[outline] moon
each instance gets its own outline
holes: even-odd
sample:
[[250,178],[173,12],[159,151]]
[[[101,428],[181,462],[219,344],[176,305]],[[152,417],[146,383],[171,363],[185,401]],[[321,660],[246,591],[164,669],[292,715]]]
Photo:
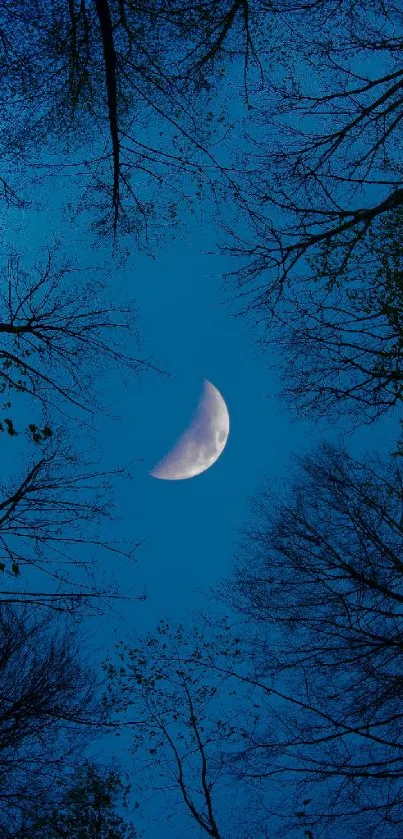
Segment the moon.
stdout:
[[171,450],[149,473],[153,477],[165,480],[181,480],[193,477],[205,471],[215,463],[221,454],[227,442],[229,431],[229,413],[225,402],[220,392],[211,382],[205,380],[202,394],[189,426],[179,438]]

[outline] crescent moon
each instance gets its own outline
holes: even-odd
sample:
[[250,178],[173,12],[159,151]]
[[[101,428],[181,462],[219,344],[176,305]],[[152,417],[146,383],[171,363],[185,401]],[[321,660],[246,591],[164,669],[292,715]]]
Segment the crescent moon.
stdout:
[[189,426],[179,438],[170,452],[150,471],[150,475],[156,478],[166,480],[181,480],[193,477],[205,471],[213,465],[221,454],[226,444],[229,432],[229,414],[225,401],[216,387],[207,380],[204,380],[203,392]]

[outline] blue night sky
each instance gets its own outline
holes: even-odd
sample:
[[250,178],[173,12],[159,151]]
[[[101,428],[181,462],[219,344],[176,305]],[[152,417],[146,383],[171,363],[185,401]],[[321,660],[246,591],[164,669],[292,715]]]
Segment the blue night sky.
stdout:
[[[186,218],[174,241],[164,241],[152,257],[133,251],[123,265],[114,260],[109,243],[94,248],[84,229],[65,219],[63,207],[66,197],[65,181],[56,179],[47,185],[41,213],[7,214],[4,253],[14,245],[30,260],[57,236],[62,235],[62,249],[82,266],[101,263],[108,269],[108,282],[114,300],[134,299],[138,315],[138,326],[145,354],[149,354],[165,374],[151,371],[139,378],[109,374],[101,383],[111,415],[97,415],[93,429],[103,468],[130,467],[133,480],[117,483],[115,500],[118,521],[110,527],[110,534],[141,543],[133,566],[118,561],[113,571],[121,590],[134,596],[146,593],[147,600],[120,603],[117,614],[87,621],[88,648],[96,659],[103,659],[118,637],[129,638],[153,628],[161,616],[185,621],[208,603],[209,589],[228,573],[242,526],[248,522],[250,500],[267,477],[275,487],[286,482],[293,453],[304,454],[319,440],[334,438],[343,433],[352,453],[360,455],[368,448],[388,449],[396,427],[392,418],[352,433],[341,424],[318,425],[295,419],[277,397],[280,384],[275,356],[270,361],[258,352],[257,335],[244,318],[236,316],[236,303],[226,302],[232,291],[222,276],[235,267],[232,258],[216,254],[218,236],[208,216]],[[200,396],[204,378],[212,382],[223,395],[230,415],[230,432],[226,448],[216,463],[202,475],[180,482],[153,479],[148,472],[185,429]],[[180,834],[160,825],[146,828],[146,839],[169,839]],[[20,442],[0,440],[4,465],[11,466]],[[107,753],[116,752],[116,741],[104,747]],[[76,195],[70,184],[71,199]]]
[[[116,614],[88,621],[88,647],[95,659],[101,661],[119,637],[132,638],[153,628],[161,617],[185,621],[205,606],[217,608],[209,599],[209,588],[227,574],[239,536],[239,529],[248,522],[250,501],[266,478],[275,488],[285,484],[293,453],[304,454],[318,441],[343,435],[351,450],[357,455],[374,448],[387,450],[397,428],[391,416],[376,425],[352,432],[341,423],[313,425],[290,414],[277,396],[280,384],[275,356],[270,361],[261,355],[256,343],[257,334],[242,317],[236,317],[237,304],[228,302],[230,287],[223,278],[226,271],[234,270],[233,259],[215,253],[218,236],[211,223],[192,217],[173,242],[162,244],[153,258],[134,251],[123,265],[115,262],[109,245],[93,249],[85,234],[72,223],[64,222],[63,207],[66,185],[55,180],[48,190],[42,214],[23,212],[7,223],[6,248],[17,247],[29,262],[62,234],[62,251],[82,266],[104,264],[114,300],[134,300],[144,355],[149,354],[165,374],[151,371],[139,378],[109,374],[107,380],[97,371],[111,416],[101,414],[94,419],[93,431],[102,468],[130,467],[132,480],[116,485],[115,503],[118,520],[111,528],[111,536],[141,542],[133,566],[118,563],[111,570],[110,559],[104,570],[112,573],[123,592],[135,596],[146,593],[147,600],[119,603]],[[162,481],[151,477],[148,472],[184,430],[199,399],[205,377],[221,391],[230,414],[230,433],[224,453],[208,471],[186,481]],[[0,441],[3,447],[3,463],[12,466],[21,441]],[[146,836],[152,839],[175,836],[168,827],[163,835],[159,824],[154,835],[147,826]],[[115,753],[116,743],[105,743],[106,753]],[[126,347],[136,355],[135,345]]]
[[[100,422],[105,458],[109,463],[133,460],[133,483],[118,498],[118,510],[126,533],[144,541],[137,554],[137,563],[129,580],[124,572],[117,575],[123,589],[131,584],[135,592],[147,592],[146,602],[118,606],[125,623],[105,619],[103,643],[97,629],[95,652],[101,656],[113,637],[135,637],[151,629],[163,615],[174,621],[190,621],[195,612],[220,608],[209,596],[209,588],[228,573],[239,536],[239,528],[248,523],[250,498],[255,495],[265,478],[276,488],[286,484],[293,453],[301,454],[312,448],[319,439],[330,439],[343,433],[351,449],[358,454],[376,448],[388,450],[393,430],[392,418],[350,434],[340,425],[316,426],[293,418],[275,395],[280,383],[275,369],[269,369],[243,319],[235,317],[229,306],[223,304],[224,296],[221,273],[232,268],[231,260],[206,254],[215,244],[214,231],[196,226],[189,237],[163,249],[155,261],[134,257],[120,274],[123,289],[136,289],[136,299],[145,337],[159,363],[172,374],[169,378],[151,375],[122,389],[110,382],[111,392],[123,420],[116,422],[116,433],[110,434],[110,425]],[[182,481],[162,481],[151,478],[148,471],[186,426],[200,395],[204,376],[217,386],[226,400],[230,416],[230,433],[224,453],[210,469],[195,478]],[[190,824],[180,815],[170,823],[138,821],[148,839],[172,839],[186,835]],[[158,812],[158,798],[151,802],[149,816]]]
[[[134,481],[128,494],[119,499],[118,508],[134,535],[145,541],[138,553],[138,566],[134,572],[134,583],[147,591],[148,601],[134,610],[133,622],[148,625],[163,614],[180,619],[205,603],[205,589],[226,574],[237,539],[237,530],[248,518],[249,500],[265,477],[278,484],[285,480],[293,452],[304,453],[318,440],[340,433],[340,427],[315,428],[308,422],[295,420],[275,396],[280,382],[273,369],[268,369],[242,319],[234,317],[229,307],[224,305],[220,272],[232,267],[229,259],[205,255],[214,243],[212,232],[199,227],[188,239],[163,250],[155,261],[135,258],[126,266],[122,280],[128,289],[139,278],[136,299],[148,345],[161,365],[172,374],[168,378],[151,374],[115,394],[122,420],[116,423],[116,436],[103,426],[105,455],[124,464],[129,460],[138,459],[133,468]],[[204,378],[209,379],[223,393],[230,415],[230,433],[224,453],[211,468],[197,477],[182,481],[160,481],[149,476],[148,471],[185,428],[201,393]],[[385,437],[380,425],[375,435],[366,428],[355,434],[356,451],[365,447],[366,438],[381,445]]]
[[[116,508],[121,536],[142,544],[136,554],[137,562],[128,574],[127,566],[114,572],[125,592],[129,587],[134,595],[147,592],[147,601],[118,607],[137,631],[150,628],[162,614],[180,619],[205,604],[206,590],[227,572],[238,529],[248,516],[248,501],[266,475],[279,482],[285,476],[292,451],[302,452],[311,445],[313,432],[308,423],[294,420],[275,396],[280,382],[255,345],[256,335],[225,301],[229,297],[222,275],[233,267],[231,258],[207,253],[216,250],[217,235],[212,226],[194,218],[172,244],[164,244],[154,257],[133,253],[124,266],[114,265],[108,248],[92,252],[74,227],[64,231],[64,248],[70,257],[78,256],[80,266],[98,264],[100,260],[111,272],[108,282],[113,285],[113,300],[134,300],[145,355],[150,354],[163,373],[151,371],[138,378],[111,374],[101,382],[110,415],[96,416],[94,433],[103,467],[129,466],[134,480],[116,487]],[[230,432],[226,448],[216,463],[200,476],[182,481],[163,481],[150,477],[149,471],[185,429],[198,402],[205,377],[221,390],[230,414]],[[47,221],[27,212],[24,219],[24,244],[22,250],[29,261],[54,240]],[[9,233],[10,247],[21,241],[21,219]],[[105,647],[110,637],[110,626],[105,631]],[[10,444],[5,447],[5,457],[11,456]],[[137,347],[126,347],[135,355]]]
[[[141,380],[109,376],[103,387],[112,416],[97,416],[94,431],[102,467],[130,466],[132,480],[116,484],[115,504],[118,520],[110,529],[110,536],[142,543],[137,551],[135,565],[108,559],[103,568],[109,577],[111,570],[121,592],[135,596],[146,593],[147,600],[119,602],[114,613],[84,621],[87,650],[94,662],[101,662],[119,639],[133,641],[155,627],[160,618],[188,622],[197,611],[221,608],[210,596],[209,588],[227,575],[239,537],[239,529],[248,522],[250,501],[266,478],[274,488],[286,485],[293,454],[307,452],[320,440],[335,438],[342,433],[351,450],[359,455],[370,449],[388,450],[396,431],[392,417],[353,433],[339,424],[317,426],[295,419],[276,396],[280,383],[273,358],[273,369],[258,351],[254,334],[243,319],[234,316],[235,308],[223,303],[228,296],[221,276],[233,267],[230,259],[206,253],[214,250],[217,236],[212,228],[195,222],[189,234],[162,248],[154,259],[134,253],[123,267],[113,269],[111,278],[117,299],[135,298],[144,348],[169,375],[149,372]],[[190,480],[166,481],[150,478],[149,470],[185,428],[200,396],[204,378],[208,378],[223,394],[230,414],[230,433],[224,453],[209,470]],[[144,830],[146,839],[177,839],[188,835],[189,821],[181,812],[168,822],[160,820],[165,806],[164,799],[154,795],[136,814],[136,825]],[[130,742],[130,735],[117,738],[106,737],[96,742],[89,753],[101,759],[117,759],[129,771],[133,768],[124,751]],[[93,252],[79,250],[80,263],[92,264]],[[41,248],[33,217],[31,232],[33,247]],[[41,234],[43,243],[50,242],[46,229]],[[192,826],[192,835],[199,835],[198,829]],[[8,441],[6,455],[13,451]]]

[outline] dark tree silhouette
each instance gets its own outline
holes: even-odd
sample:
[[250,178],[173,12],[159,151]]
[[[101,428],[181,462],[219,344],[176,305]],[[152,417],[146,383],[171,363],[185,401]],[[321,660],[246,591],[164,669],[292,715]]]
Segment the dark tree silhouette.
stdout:
[[[137,720],[129,750],[134,756],[134,786],[141,805],[151,789],[163,797],[161,805],[164,820],[179,811],[204,833],[216,839],[227,835],[231,824],[231,835],[250,839],[258,835],[263,837],[271,835],[261,812],[245,813],[244,800],[234,787],[228,768],[231,762],[231,755],[242,743],[242,725],[248,717],[254,718],[249,707],[243,708],[231,679],[208,672],[199,659],[207,659],[207,650],[216,649],[214,635],[207,627],[195,626],[190,631],[183,626],[171,627],[166,620],[161,620],[156,633],[140,639],[136,648],[125,642],[118,643],[116,655],[106,660],[104,668],[110,678],[106,702],[114,723],[124,722],[128,711]],[[218,628],[225,634],[228,622],[220,620]],[[250,807],[253,799],[251,793],[248,799]],[[228,689],[233,699],[228,702]]]
[[55,254],[49,250],[44,264],[37,264],[32,271],[23,270],[15,253],[9,260],[0,300],[0,391],[6,399],[11,400],[15,392],[23,392],[38,400],[43,409],[74,407],[90,413],[101,410],[96,398],[96,372],[102,359],[103,375],[110,366],[125,368],[136,375],[152,367],[152,360],[132,357],[125,351],[123,336],[126,331],[137,344],[140,339],[136,331],[136,314],[132,305],[114,306],[108,299],[106,288],[95,279],[79,284],[75,279],[80,271],[60,262]]
[[370,3],[326,0],[322,2],[293,3],[282,0],[275,5],[276,26],[270,37],[282,45],[283,57],[279,62],[280,82],[274,77],[267,80],[251,115],[250,143],[238,165],[244,171],[252,210],[245,221],[237,209],[238,223],[224,225],[235,241],[224,248],[245,263],[234,272],[243,306],[260,320],[267,321],[285,289],[306,273],[306,257],[314,258],[320,247],[333,255],[333,282],[344,272],[353,254],[366,239],[375,221],[403,205],[403,172],[398,151],[403,111],[403,71],[400,58],[402,43],[402,5],[393,1],[374,0]]
[[5,835],[4,839],[83,839],[87,837],[94,839],[135,839],[138,835],[133,825],[128,823],[125,818],[117,813],[118,806],[127,808],[128,785],[124,784],[119,773],[114,769],[109,769],[86,760],[75,768],[74,775],[58,778],[56,789],[48,790],[48,801],[41,803],[41,807],[28,814],[18,830]]
[[96,470],[88,457],[67,447],[57,434],[55,439],[44,445],[40,454],[30,458],[20,472],[3,479],[0,488],[0,572],[3,576],[0,599],[5,601],[46,605],[53,610],[103,612],[108,602],[121,596],[114,585],[102,575],[97,561],[102,554],[109,554],[126,561],[131,560],[138,545],[108,538],[102,532],[103,522],[112,519],[115,513],[111,498],[111,483],[113,478],[124,477],[123,471],[108,472]]
[[[190,159],[191,155],[205,155],[205,163],[211,167],[213,159],[204,144],[210,133],[209,118],[199,119],[208,112],[209,92],[217,79],[220,64],[235,57],[243,57],[246,88],[249,64],[259,62],[257,43],[263,49],[262,30],[271,5],[248,0],[214,0],[201,4],[190,4],[181,0],[153,0],[147,4],[139,0],[54,0],[50,3],[5,0],[0,13],[2,91],[1,104],[7,125],[2,148],[8,161],[19,162],[37,147],[38,140],[58,146],[66,140],[77,149],[82,147],[82,139],[93,139],[96,150],[91,160],[80,161],[79,170],[86,168],[92,184],[90,206],[98,199],[99,227],[117,233],[118,222],[133,233],[145,221],[152,207],[141,186],[141,180],[148,179],[148,193],[154,180],[161,196],[160,185],[168,182],[171,172],[173,194],[178,190],[178,171],[200,175],[200,161]],[[160,136],[167,135],[158,145],[147,136],[150,119],[161,126]],[[8,194],[12,195],[12,186],[6,184]],[[16,106],[19,112],[18,121],[14,118]]]
[[[335,282],[331,282],[333,254],[324,249],[322,261],[313,262],[311,277],[285,293],[277,320],[262,341],[265,350],[280,348],[284,352],[283,377],[285,383],[283,396],[306,417],[333,415],[339,413],[350,414],[357,423],[376,420],[383,413],[400,405],[403,393],[403,207],[378,219],[369,231],[365,246],[357,246],[344,271]],[[330,279],[325,289],[321,280],[324,276]]]
[[49,800],[49,791],[78,758],[82,760],[83,749],[92,741],[93,731],[102,730],[103,711],[99,701],[99,685],[93,670],[82,660],[77,637],[71,628],[56,621],[52,614],[0,603],[0,817],[1,835],[7,837],[19,829],[28,812],[38,812],[42,802]]
[[[292,778],[300,797],[307,794],[313,801],[309,827],[321,824],[327,837],[336,829],[359,836],[397,836],[403,821],[402,797],[403,749],[401,730],[402,670],[403,477],[399,459],[355,461],[343,448],[324,443],[317,454],[301,459],[301,473],[285,499],[279,500],[267,489],[256,502],[254,520],[245,535],[230,592],[223,587],[224,594],[252,627],[247,681],[260,686],[268,704],[278,701],[276,728],[267,711],[263,727],[250,733],[248,747],[238,755],[238,770],[243,778],[259,779],[280,778],[285,787]],[[210,665],[220,672],[235,671],[234,665],[218,666],[211,655]],[[239,679],[245,678],[245,671],[238,669]]]

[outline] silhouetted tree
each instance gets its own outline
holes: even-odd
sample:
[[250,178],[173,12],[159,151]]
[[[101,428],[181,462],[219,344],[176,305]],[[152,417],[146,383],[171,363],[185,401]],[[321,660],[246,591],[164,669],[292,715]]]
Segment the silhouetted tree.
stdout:
[[4,575],[0,593],[0,599],[10,602],[24,602],[72,612],[87,610],[101,612],[109,600],[120,596],[113,585],[102,577],[97,560],[102,553],[130,560],[138,546],[113,539],[102,533],[102,523],[112,519],[115,512],[111,501],[111,482],[113,477],[124,476],[123,470],[109,472],[96,470],[87,455],[71,450],[57,434],[54,439],[42,446],[40,454],[29,458],[20,472],[4,477],[0,485],[0,572]]
[[127,797],[130,787],[123,783],[119,772],[107,768],[86,760],[75,768],[73,775],[58,780],[55,787],[48,791],[48,801],[42,804],[37,813],[31,811],[26,817],[18,830],[7,835],[4,839],[87,839],[135,839],[138,835],[133,825],[128,823],[125,818],[117,813],[118,806],[127,808]]
[[[192,154],[206,154],[205,161],[211,168],[213,157],[204,146],[213,112],[209,110],[209,91],[217,75],[214,68],[226,59],[243,55],[245,86],[250,63],[259,61],[256,42],[263,46],[261,34],[271,5],[248,0],[214,0],[201,4],[190,4],[181,0],[154,0],[145,4],[142,0],[60,0],[10,3],[6,0],[0,12],[2,92],[1,103],[6,124],[2,147],[8,159],[20,163],[40,141],[82,147],[82,137],[95,141],[96,149],[91,159],[80,162],[79,171],[86,167],[92,181],[90,204],[100,203],[99,227],[116,232],[119,220],[132,233],[145,222],[152,207],[142,188],[141,181],[148,180],[148,194],[153,180],[158,188],[172,178],[173,194],[178,190],[178,172],[201,173],[200,160],[190,160]],[[166,133],[165,141],[150,140],[148,129],[151,121],[160,125],[159,137]],[[196,122],[195,103],[200,105]],[[105,138],[112,151],[103,146]]]
[[[245,616],[249,630],[249,652],[242,653],[248,670],[238,669],[238,677],[260,686],[267,703],[282,703],[268,712],[262,728],[249,732],[248,747],[238,755],[238,770],[243,778],[258,780],[280,777],[285,787],[292,779],[301,798],[304,794],[313,799],[310,828],[319,823],[331,837],[335,828],[359,836],[397,836],[403,823],[402,778],[403,745],[401,728],[402,672],[403,476],[399,459],[390,458],[385,464],[375,458],[360,462],[335,445],[323,444],[317,454],[301,459],[301,473],[283,501],[265,490],[255,503],[255,515],[239,554],[232,589],[221,589],[234,608]],[[212,653],[209,665],[224,673],[236,671],[236,667],[215,661]],[[277,709],[277,728],[269,717]]]
[[276,25],[271,33],[271,40],[282,46],[277,69],[281,71],[265,81],[260,100],[255,102],[250,117],[249,144],[239,158],[239,169],[245,169],[245,182],[253,210],[245,220],[238,210],[233,225],[227,220],[224,226],[233,236],[234,244],[224,248],[245,263],[233,272],[239,287],[239,296],[246,309],[261,322],[267,322],[287,287],[306,275],[306,258],[314,259],[319,249],[332,257],[332,283],[344,273],[352,257],[367,240],[374,223],[403,205],[403,171],[398,151],[403,111],[403,69],[401,65],[402,21],[401,5],[393,0],[374,0],[370,3],[333,0],[303,3],[280,0],[273,8]]
[[[102,375],[112,364],[115,370],[123,366],[136,375],[151,367],[150,360],[132,357],[124,349],[123,336],[126,331],[138,344],[135,311],[131,305],[115,306],[109,301],[106,289],[100,282],[88,280],[81,285],[72,278],[80,272],[65,264],[57,264],[56,254],[48,251],[45,263],[36,265],[32,271],[23,270],[15,253],[10,259],[0,298],[0,392],[7,401],[5,409],[9,411],[13,395],[17,392],[28,394],[38,400],[44,410],[56,406],[61,409],[69,405],[91,413],[101,409],[96,400],[96,383],[94,373],[102,362]],[[35,427],[30,429],[35,441]]]
[[53,613],[0,604],[0,814],[1,836],[8,836],[8,831],[18,831],[28,812],[38,812],[42,802],[49,800],[49,792],[60,776],[82,756],[84,748],[92,741],[94,732],[101,732],[104,715],[99,699],[99,684],[93,670],[83,659],[79,649],[79,641],[72,629],[56,620]]
[[[207,660],[207,650],[216,649],[214,634],[201,625],[188,628],[182,626],[172,627],[162,619],[156,632],[141,639],[135,647],[125,642],[118,643],[116,655],[105,662],[104,668],[109,678],[109,686],[105,701],[114,722],[125,721],[128,712],[137,720],[129,750],[135,757],[133,766],[136,792],[141,803],[151,789],[163,796],[161,813],[165,820],[179,810],[204,833],[217,839],[226,835],[231,824],[231,835],[250,839],[254,836],[270,836],[261,812],[245,811],[245,798],[233,785],[229,769],[232,754],[242,742],[242,727],[247,715],[253,717],[249,707],[243,708],[232,678],[218,677],[214,671],[209,672],[199,659]],[[228,628],[227,621],[219,621],[219,627],[224,634]],[[252,794],[247,796],[248,808],[252,807]]]
[[[328,250],[323,252],[323,263],[312,263],[312,276],[292,290],[285,292],[281,308],[269,334],[261,340],[266,350],[278,347],[285,351],[283,367],[284,394],[291,405],[296,406],[304,416],[322,416],[342,412],[352,415],[357,422],[372,421],[402,402],[403,388],[403,208],[379,218],[369,231],[365,246],[357,246],[342,274],[338,273],[338,281],[332,282],[332,255]],[[320,281],[328,277],[327,287]]]

